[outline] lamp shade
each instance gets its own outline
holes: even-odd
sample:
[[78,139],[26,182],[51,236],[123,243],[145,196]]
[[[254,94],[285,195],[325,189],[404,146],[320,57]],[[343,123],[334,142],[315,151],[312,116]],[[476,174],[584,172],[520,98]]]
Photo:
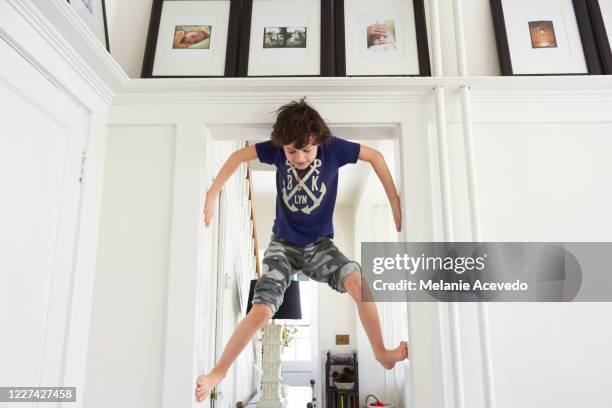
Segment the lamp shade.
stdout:
[[[271,319],[293,319],[298,320],[302,318],[300,294],[299,289],[299,281],[292,280],[284,293],[284,297],[283,302],[276,313]],[[252,302],[254,294],[254,291],[257,279],[253,279],[250,283],[249,296],[247,306],[247,315],[252,307]]]

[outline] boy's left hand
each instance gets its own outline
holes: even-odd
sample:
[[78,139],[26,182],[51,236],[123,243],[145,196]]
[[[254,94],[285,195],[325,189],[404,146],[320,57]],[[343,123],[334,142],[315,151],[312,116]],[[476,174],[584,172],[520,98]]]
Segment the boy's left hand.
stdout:
[[399,196],[394,197],[396,198],[390,200],[391,207],[397,231],[397,232],[401,232],[401,220],[402,222],[401,208]]

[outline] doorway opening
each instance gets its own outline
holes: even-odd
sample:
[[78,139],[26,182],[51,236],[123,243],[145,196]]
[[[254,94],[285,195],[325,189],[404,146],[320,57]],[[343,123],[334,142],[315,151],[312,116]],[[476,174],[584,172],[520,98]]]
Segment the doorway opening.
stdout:
[[[342,353],[357,351],[359,363],[359,385],[361,404],[367,394],[373,394],[394,403],[396,407],[410,407],[409,366],[406,360],[389,373],[375,360],[366,335],[361,326],[355,305],[350,295],[337,293],[326,285],[309,279],[299,272],[293,278],[300,281],[300,288],[303,319],[298,321],[275,321],[298,328],[293,339],[282,355],[282,377],[285,384],[292,386],[310,386],[310,379],[315,380],[317,400],[323,404],[326,389],[325,366],[326,353],[330,351]],[[399,241],[399,235],[396,231],[388,199],[376,174],[369,163],[360,161],[339,168],[338,192],[334,214],[334,243],[350,259],[359,261],[361,242],[374,241]],[[276,200],[276,167],[255,161],[252,164],[254,204],[256,208],[256,220],[260,262],[270,241],[275,216]],[[384,156],[400,195],[401,178],[400,142],[396,125],[367,128],[360,126],[331,127],[333,135],[371,147],[380,151]],[[378,308],[386,348],[394,348],[402,340],[408,340],[408,315],[406,304],[387,304],[379,303]],[[348,344],[336,344],[336,335],[346,339],[348,334]],[[268,139],[263,137],[248,143],[252,144]]]

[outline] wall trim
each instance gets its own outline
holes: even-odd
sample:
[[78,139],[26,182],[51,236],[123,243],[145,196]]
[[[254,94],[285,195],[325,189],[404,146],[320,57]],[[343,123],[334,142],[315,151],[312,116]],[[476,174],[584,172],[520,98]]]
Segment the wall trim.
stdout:
[[458,101],[460,88],[468,86],[472,89],[473,102],[493,102],[502,100],[508,102],[538,101],[547,102],[612,102],[612,79],[605,75],[563,76],[493,76],[467,77],[455,76],[421,77],[305,77],[286,78],[282,77],[258,78],[155,78],[145,79],[129,77],[74,11],[62,0],[0,0],[0,9],[12,8],[46,41],[105,102],[111,105],[153,104],[222,103],[232,104],[247,103],[275,103],[303,95],[310,95],[313,101],[345,103],[398,103],[425,102],[431,100],[434,87],[445,87],[449,103]]
[[130,79],[112,101],[116,105],[144,104],[237,103],[274,103],[307,94],[313,101],[347,103],[369,103],[426,102],[432,99],[433,89],[439,86],[446,89],[448,102],[459,102],[461,88],[470,86],[474,102],[519,102],[529,101],[564,102],[612,102],[612,80],[607,76],[550,77],[450,77],[428,78],[421,77],[331,78],[234,78]]
[[[105,103],[110,104],[115,93],[120,92],[122,87],[130,80],[127,75],[76,13],[65,0],[0,0],[0,15],[5,15],[7,19],[13,20],[7,13],[9,8],[12,14],[17,13],[27,24],[27,30],[34,30],[45,43],[47,51],[52,50],[66,63],[71,67],[74,71]],[[52,67],[43,66],[36,58],[31,58],[28,54],[29,59],[43,72],[52,77],[53,82],[61,83],[52,72]],[[0,31],[8,37],[10,43],[17,45],[22,41],[20,35],[16,38],[3,28]]]

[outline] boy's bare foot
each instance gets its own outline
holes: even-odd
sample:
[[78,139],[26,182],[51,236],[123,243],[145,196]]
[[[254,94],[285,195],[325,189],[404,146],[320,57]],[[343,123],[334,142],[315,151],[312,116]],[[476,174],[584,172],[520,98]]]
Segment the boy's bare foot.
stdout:
[[397,362],[406,359],[408,356],[408,343],[405,341],[401,341],[399,346],[394,349],[385,349],[385,351],[379,355],[375,355],[376,360],[386,369],[389,370],[393,368]]
[[210,372],[209,374],[199,376],[196,382],[197,384],[195,392],[195,395],[198,402],[202,402],[208,398],[212,390],[223,378],[223,376],[214,372]]

